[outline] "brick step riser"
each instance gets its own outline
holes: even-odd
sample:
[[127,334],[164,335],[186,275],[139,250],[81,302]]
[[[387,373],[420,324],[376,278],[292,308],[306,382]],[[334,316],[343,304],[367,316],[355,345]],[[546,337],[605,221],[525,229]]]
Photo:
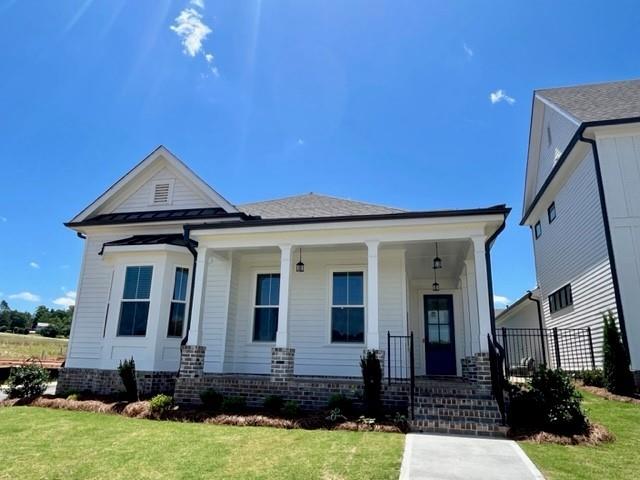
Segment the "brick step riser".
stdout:
[[506,438],[506,429],[499,428],[494,430],[489,430],[468,428],[457,425],[451,425],[444,427],[438,427],[414,425],[412,424],[410,429],[414,432],[446,434],[455,435],[476,436],[483,437],[502,438]]
[[426,416],[431,416],[467,418],[475,418],[498,419],[502,418],[499,411],[478,411],[470,410],[466,411],[454,410],[424,409],[416,409],[414,412],[414,416],[418,418]]
[[451,402],[431,401],[421,400],[414,400],[414,407],[431,408],[447,408],[476,409],[480,410],[491,409],[496,409],[498,408],[496,403],[487,401],[479,402]]

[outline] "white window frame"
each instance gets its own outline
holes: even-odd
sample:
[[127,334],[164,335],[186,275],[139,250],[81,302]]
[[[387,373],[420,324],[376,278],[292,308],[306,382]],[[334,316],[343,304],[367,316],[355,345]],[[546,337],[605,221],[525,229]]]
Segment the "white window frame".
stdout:
[[[151,306],[153,294],[154,281],[156,280],[156,265],[152,263],[145,263],[141,262],[139,263],[123,264],[121,290],[116,321],[116,337],[121,338],[146,338],[149,328],[149,315],[151,311]],[[149,310],[147,316],[147,322],[144,335],[120,335],[120,327],[122,311],[122,304],[125,302],[145,302],[149,303]],[[149,298],[145,299],[124,299],[124,292],[126,285],[126,275],[128,267],[152,267],[151,282],[149,292]]]
[[[366,345],[366,339],[368,328],[368,317],[367,313],[368,293],[368,273],[365,265],[338,265],[334,266],[330,266],[327,271],[327,292],[328,292],[326,304],[327,304],[326,313],[326,344],[332,347],[347,348],[357,348],[361,349],[363,345]],[[363,299],[364,305],[361,306],[364,308],[364,337],[362,342],[332,342],[332,321],[333,295],[333,279],[334,273],[346,273],[348,272],[358,272],[363,274]],[[350,305],[347,307],[360,307],[360,305]],[[335,305],[338,307],[341,305]]]
[[[152,186],[149,199],[149,206],[153,206],[172,205],[173,201],[173,196],[175,181],[175,179],[168,179],[164,180],[156,180],[152,182]],[[161,184],[169,184],[169,189],[167,198],[167,202],[163,203],[158,203],[154,202],[155,196],[155,192],[157,185]]]
[[256,305],[257,287],[257,280],[259,275],[272,274],[276,274],[281,276],[280,267],[274,267],[272,268],[266,268],[253,270],[252,275],[252,296],[250,316],[249,343],[260,345],[275,345],[276,341],[270,341],[254,340],[255,316],[255,308],[278,308],[278,314],[279,316],[280,305]]
[[[172,273],[172,281],[173,279],[172,287],[170,291],[169,308],[167,314],[167,324],[165,330],[165,338],[170,339],[183,338],[185,334],[185,329],[188,312],[190,296],[192,271],[190,266],[179,264],[173,264]],[[185,305],[185,318],[183,322],[181,335],[176,336],[168,335],[169,326],[171,318],[171,308],[173,303],[181,303]],[[185,293],[185,300],[175,300],[173,296],[175,288],[175,276],[177,268],[182,268],[187,270],[187,287]]]

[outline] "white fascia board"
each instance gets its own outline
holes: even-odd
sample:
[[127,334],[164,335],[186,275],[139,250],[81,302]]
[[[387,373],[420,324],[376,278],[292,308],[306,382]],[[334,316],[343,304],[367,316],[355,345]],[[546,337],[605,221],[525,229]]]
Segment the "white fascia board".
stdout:
[[107,256],[111,254],[134,253],[173,253],[190,255],[189,251],[186,247],[182,247],[174,245],[164,244],[160,244],[156,245],[132,245],[110,246],[105,246],[103,252],[103,256]]
[[536,92],[535,97],[547,106],[558,113],[563,116],[576,125],[576,127],[580,126],[582,122],[565,110],[560,107],[554,103],[550,101],[543,96]]
[[587,128],[584,133],[585,137],[598,140],[609,138],[633,136],[637,136],[640,135],[640,122],[637,123],[594,127]]

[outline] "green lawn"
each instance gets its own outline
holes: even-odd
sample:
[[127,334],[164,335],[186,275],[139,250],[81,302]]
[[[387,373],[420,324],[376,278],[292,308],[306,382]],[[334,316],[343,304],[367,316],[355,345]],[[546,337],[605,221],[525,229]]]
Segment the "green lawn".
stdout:
[[62,339],[47,338],[39,335],[21,335],[5,333],[0,333],[0,359],[26,359],[32,357],[36,357],[42,359],[63,359],[66,354],[68,340]]
[[640,479],[640,465],[638,461],[640,453],[640,405],[607,400],[584,392],[585,399],[584,403],[590,419],[606,426],[616,437],[616,442],[595,447],[585,446],[540,445],[521,441],[521,446],[548,479]]
[[0,449],[0,479],[62,479],[200,478],[387,479],[398,478],[405,435],[367,432],[285,430],[257,427],[233,427],[131,419],[118,416],[27,407],[0,408],[0,436],[3,445]]

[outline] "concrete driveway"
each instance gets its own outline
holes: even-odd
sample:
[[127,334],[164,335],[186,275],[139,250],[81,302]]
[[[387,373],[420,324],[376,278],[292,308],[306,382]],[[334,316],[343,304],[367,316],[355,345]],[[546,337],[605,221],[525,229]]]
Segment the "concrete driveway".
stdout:
[[540,472],[522,450],[516,442],[510,440],[428,434],[407,434],[400,477],[401,480],[416,479],[427,479],[450,480],[458,479],[471,480],[479,479],[504,480],[522,480],[545,479]]
[[[49,383],[45,392],[45,394],[49,394],[51,395],[55,394],[55,393],[57,382],[52,382],[50,383]],[[0,387],[0,401],[1,401],[7,398],[6,394],[5,394],[3,389],[4,385],[3,385],[1,386]]]

